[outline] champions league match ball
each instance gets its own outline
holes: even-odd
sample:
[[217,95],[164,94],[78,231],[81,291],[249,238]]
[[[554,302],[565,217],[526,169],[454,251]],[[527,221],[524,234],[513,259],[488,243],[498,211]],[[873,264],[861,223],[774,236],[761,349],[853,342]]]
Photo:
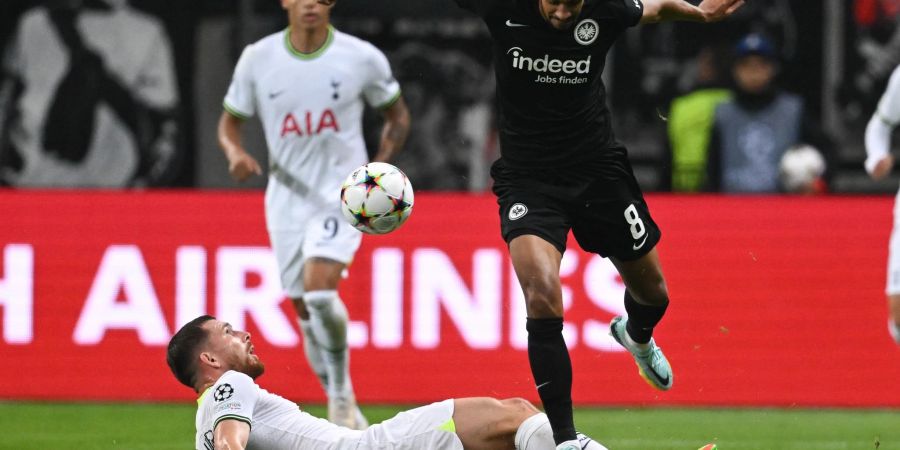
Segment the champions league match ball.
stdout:
[[386,234],[399,228],[410,216],[414,202],[413,188],[407,176],[399,169],[391,164],[380,162],[372,162],[355,169],[347,178],[341,187],[341,209],[344,216],[352,226],[361,231],[370,234]]
[[789,148],[781,158],[779,166],[779,180],[786,192],[793,193],[817,193],[824,189],[821,178],[826,169],[826,163],[824,158],[818,150],[810,145],[803,144]]

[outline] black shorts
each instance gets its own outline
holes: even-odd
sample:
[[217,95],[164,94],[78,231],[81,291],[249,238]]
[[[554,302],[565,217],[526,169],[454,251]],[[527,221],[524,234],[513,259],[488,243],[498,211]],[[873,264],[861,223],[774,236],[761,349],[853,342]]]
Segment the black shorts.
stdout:
[[565,171],[557,172],[551,177],[542,176],[541,171],[509,169],[501,160],[493,166],[491,172],[494,179],[493,190],[498,200],[502,235],[507,244],[517,236],[528,234],[538,236],[554,245],[562,254],[565,250],[568,233],[571,229],[580,247],[586,251],[626,261],[637,259],[652,250],[660,240],[661,231],[653,220],[624,152],[615,162],[619,171],[595,171],[596,176],[583,177],[584,171],[572,177],[577,180],[574,184],[565,180]]

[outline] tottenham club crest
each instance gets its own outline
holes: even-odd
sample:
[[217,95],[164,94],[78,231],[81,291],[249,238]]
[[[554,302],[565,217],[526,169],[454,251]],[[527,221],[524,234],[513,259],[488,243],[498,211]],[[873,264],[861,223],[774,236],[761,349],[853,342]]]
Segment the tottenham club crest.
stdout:
[[232,397],[234,390],[230,384],[226,383],[216,387],[213,395],[213,399],[217,402],[221,402],[226,400]]
[[597,38],[599,34],[599,25],[594,19],[584,19],[575,26],[574,31],[574,38],[579,44],[588,45],[594,42]]
[[508,215],[509,219],[513,221],[518,219],[522,217],[527,214],[528,208],[524,204],[520,203],[515,203],[510,209]]

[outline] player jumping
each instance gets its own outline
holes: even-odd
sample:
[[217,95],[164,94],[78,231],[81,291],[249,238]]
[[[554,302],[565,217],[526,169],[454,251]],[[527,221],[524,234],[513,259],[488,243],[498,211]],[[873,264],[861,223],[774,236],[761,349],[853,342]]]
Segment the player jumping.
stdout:
[[527,314],[528,352],[533,377],[553,430],[558,449],[579,449],[572,414],[572,366],[563,336],[563,306],[559,269],[570,229],[583,250],[611,258],[627,287],[624,301],[628,318],[615,317],[610,324],[612,336],[631,353],[648,382],[657,389],[670,390],[674,379],[671,367],[651,336],[670,302],[656,247],[661,232],[651,217],[631,167],[625,147],[614,138],[601,75],[608,50],[625,29],[639,24],[677,20],[712,22],[726,18],[743,4],[743,0],[703,0],[697,7],[683,0],[455,0],[460,6],[482,16],[492,37],[499,115],[501,158],[492,165],[493,189],[498,198],[502,235],[508,245],[511,259],[525,297]]

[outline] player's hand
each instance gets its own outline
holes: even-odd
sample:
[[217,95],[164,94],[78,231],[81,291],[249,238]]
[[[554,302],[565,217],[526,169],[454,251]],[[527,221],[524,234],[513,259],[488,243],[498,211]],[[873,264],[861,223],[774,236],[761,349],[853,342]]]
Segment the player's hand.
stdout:
[[879,160],[872,171],[871,176],[874,180],[878,180],[884,177],[891,172],[894,164],[894,158],[892,155],[888,155],[883,158]]
[[262,171],[258,162],[249,154],[243,151],[229,159],[229,172],[233,179],[239,182],[243,182],[251,176],[254,175],[261,175]]
[[698,6],[700,10],[704,13],[705,22],[713,22],[721,20],[729,16],[733,13],[745,3],[745,0],[703,0]]

